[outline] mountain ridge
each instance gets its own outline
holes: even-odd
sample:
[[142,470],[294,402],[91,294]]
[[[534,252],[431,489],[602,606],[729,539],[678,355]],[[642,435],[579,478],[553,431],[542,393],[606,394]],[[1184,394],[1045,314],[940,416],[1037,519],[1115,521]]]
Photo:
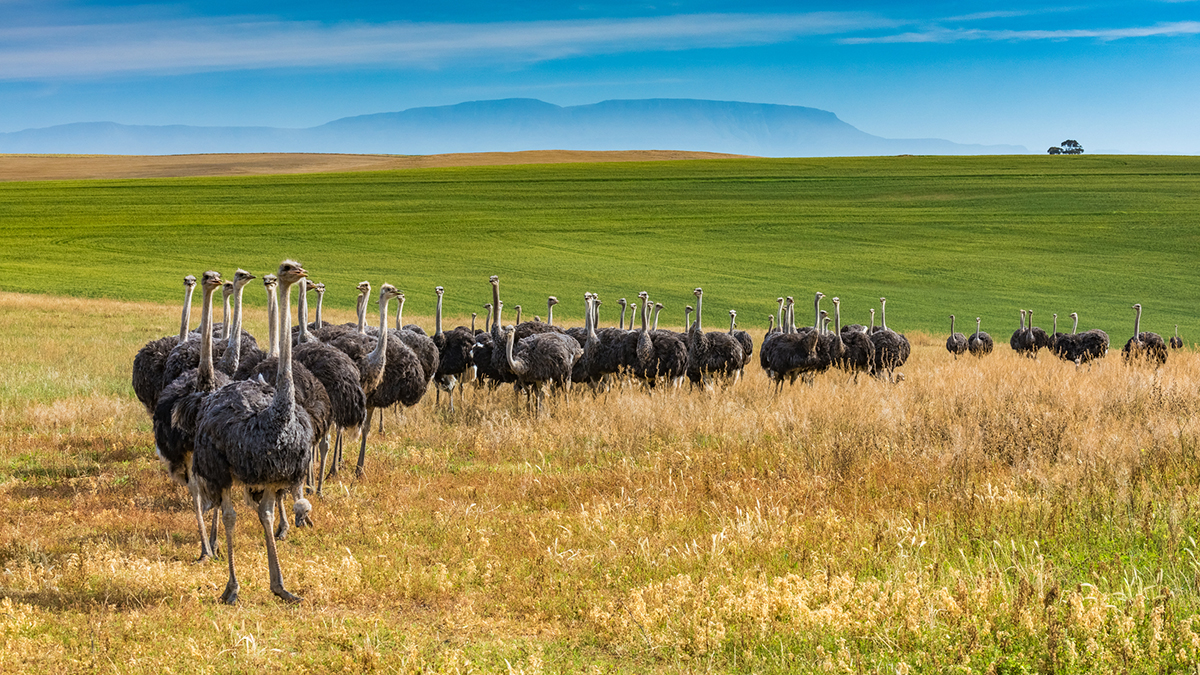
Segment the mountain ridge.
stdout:
[[614,99],[593,104],[563,107],[536,99],[519,98],[478,101],[351,116],[304,129],[259,126],[126,125],[113,122],[81,122],[0,134],[0,153],[28,153],[161,154],[299,152],[421,155],[484,152],[514,152],[549,149],[602,151],[625,150],[675,150],[778,157],[932,154],[962,155],[1028,153],[1023,146],[962,144],[940,139],[889,139],[865,133],[826,110],[799,106],[690,99]]

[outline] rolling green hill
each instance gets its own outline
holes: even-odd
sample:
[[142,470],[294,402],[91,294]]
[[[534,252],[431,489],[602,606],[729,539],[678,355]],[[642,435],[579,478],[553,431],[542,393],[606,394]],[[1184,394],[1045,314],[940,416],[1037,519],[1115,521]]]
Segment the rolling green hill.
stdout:
[[606,302],[601,321],[615,322],[615,299],[645,290],[666,305],[666,323],[679,324],[692,287],[705,287],[706,328],[727,326],[729,307],[739,310],[739,324],[764,326],[778,295],[795,295],[802,324],[814,290],[843,298],[844,322],[864,322],[881,295],[888,297],[890,327],[945,333],[948,313],[958,314],[962,332],[971,332],[976,315],[1000,342],[1016,328],[1018,307],[1037,309],[1037,324],[1050,329],[1051,313],[1081,313],[1081,328],[1104,328],[1119,346],[1132,332],[1134,301],[1145,306],[1143,329],[1169,334],[1177,322],[1187,339],[1200,335],[1196,273],[1200,257],[1200,158],[1111,156],[996,156],[733,160],[489,167],[261,177],[0,183],[0,290],[177,303],[183,275],[214,268],[229,276],[238,265],[259,274],[294,256],[330,288],[327,303],[351,308],[357,281],[390,282],[408,293],[407,313],[432,314],[434,285],[445,285],[447,313],[464,316],[489,300],[488,275],[500,274],[508,321],[516,304],[544,316],[546,295],[559,296],[556,316],[581,324],[583,291],[597,291]]

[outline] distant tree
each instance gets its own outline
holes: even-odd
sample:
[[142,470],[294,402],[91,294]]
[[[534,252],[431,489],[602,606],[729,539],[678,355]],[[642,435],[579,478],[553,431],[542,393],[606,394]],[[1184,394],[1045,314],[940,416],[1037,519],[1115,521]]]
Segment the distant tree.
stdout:
[[1062,154],[1067,154],[1076,155],[1084,153],[1084,148],[1077,141],[1069,139],[1061,142]]
[[1063,149],[1058,146],[1053,146],[1048,149],[1048,154],[1053,155],[1059,155],[1063,153]]

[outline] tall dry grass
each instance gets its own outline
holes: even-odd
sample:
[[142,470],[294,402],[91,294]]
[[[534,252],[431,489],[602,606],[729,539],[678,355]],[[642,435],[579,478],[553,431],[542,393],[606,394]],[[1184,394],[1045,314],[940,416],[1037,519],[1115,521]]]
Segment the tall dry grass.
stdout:
[[280,666],[302,669],[465,672],[622,671],[886,672],[967,671],[1129,672],[1195,669],[1200,658],[1200,625],[1194,625],[1200,569],[1196,556],[1200,358],[1174,352],[1164,368],[1127,367],[1115,353],[1091,367],[1016,357],[1004,347],[985,360],[949,358],[936,336],[917,336],[900,385],[830,373],[776,395],[757,367],[727,390],[655,392],[625,386],[598,397],[579,388],[534,418],[509,390],[471,389],[455,414],[432,401],[385,417],[385,432],[370,443],[367,478],[336,478],[315,506],[316,529],[294,533],[280,551],[288,584],[307,599],[298,609],[278,605],[267,588],[261,532],[246,508],[236,534],[243,604],[232,609],[215,604],[226,575],[224,565],[192,565],[198,544],[181,489],[169,482],[154,458],[147,416],[126,387],[131,357],[143,341],[171,329],[169,308],[2,295],[0,336],[21,349],[0,357],[12,383],[0,399],[0,594],[0,669],[248,672]]

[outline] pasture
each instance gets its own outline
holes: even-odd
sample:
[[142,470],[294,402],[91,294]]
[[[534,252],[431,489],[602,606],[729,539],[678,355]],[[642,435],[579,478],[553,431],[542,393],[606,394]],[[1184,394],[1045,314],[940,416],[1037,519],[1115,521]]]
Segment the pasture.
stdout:
[[[1164,367],[1127,366],[1115,351],[1090,367],[1018,357],[1006,345],[1020,308],[1079,313],[1085,326],[1107,329],[1117,350],[1132,331],[1132,302],[1148,307],[1142,329],[1195,337],[1196,159],[1015,157],[740,160],[595,166],[499,167],[306,176],[0,184],[0,344],[0,639],[0,672],[262,672],[269,669],[358,672],[1178,672],[1200,665],[1200,512],[1200,357],[1191,349],[1172,352]],[[534,419],[507,390],[472,389],[454,414],[432,399],[385,418],[385,432],[372,435],[364,479],[345,470],[314,503],[315,529],[296,530],[279,546],[284,575],[304,603],[285,607],[268,590],[264,546],[248,506],[237,529],[241,603],[220,606],[225,561],[193,565],[198,545],[184,489],[170,482],[154,454],[149,418],[128,387],[132,356],[145,341],[176,331],[182,274],[240,266],[260,274],[293,255],[330,288],[328,320],[348,321],[354,283],[391,281],[409,292],[405,318],[430,328],[433,285],[446,285],[451,327],[488,300],[487,275],[501,275],[505,300],[539,313],[549,292],[564,301],[554,313],[577,325],[585,289],[611,301],[646,289],[667,302],[670,325],[696,285],[705,287],[710,330],[729,304],[759,343],[777,294],[842,296],[852,321],[881,294],[889,297],[889,325],[908,333],[914,350],[898,385],[830,372],[776,394],[754,359],[741,383],[709,392],[618,389],[598,397],[579,387]],[[995,316],[998,350],[986,359],[953,359],[944,351],[945,314]],[[251,287],[245,327],[265,335],[261,287]]]

